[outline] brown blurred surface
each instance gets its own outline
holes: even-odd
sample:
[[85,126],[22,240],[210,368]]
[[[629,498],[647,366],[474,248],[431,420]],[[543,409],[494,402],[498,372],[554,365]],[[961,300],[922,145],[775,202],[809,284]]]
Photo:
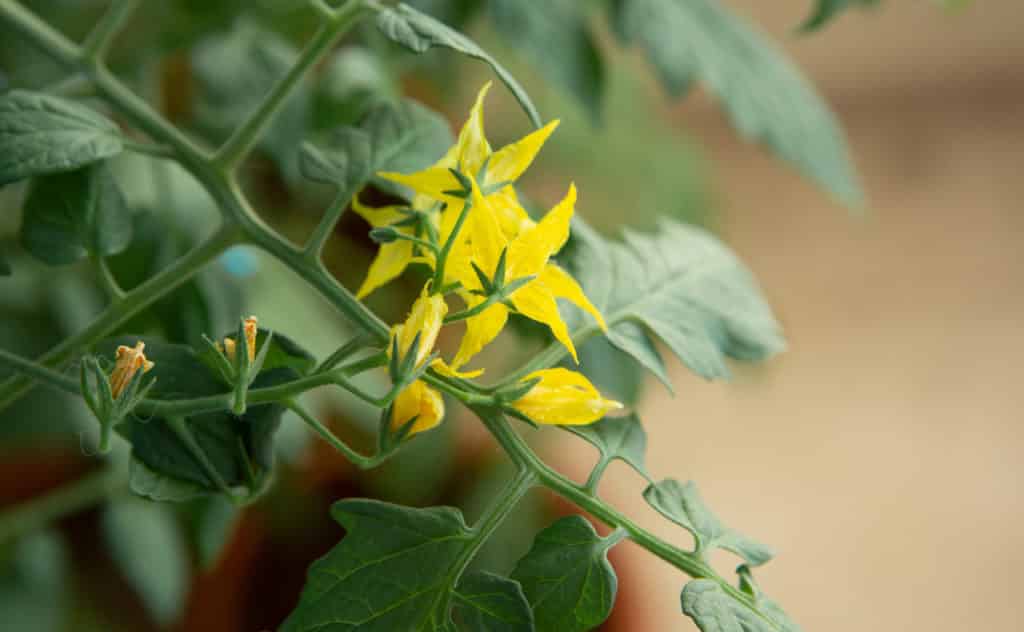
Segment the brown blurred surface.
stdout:
[[[847,16],[820,35],[799,39],[786,34],[810,4],[794,0],[777,3],[732,2],[780,37],[835,107],[849,134],[872,206],[866,218],[853,218],[788,169],[736,139],[717,114],[698,97],[672,112],[681,126],[696,133],[713,157],[716,183],[723,201],[722,232],[754,270],[785,325],[791,349],[761,369],[740,371],[731,385],[703,383],[676,365],[676,399],[652,382],[641,409],[650,436],[650,468],[655,475],[695,479],[724,521],[775,546],[780,555],[759,573],[764,586],[808,631],[925,630],[1022,630],[1018,572],[1024,557],[1022,386],[1024,299],[1024,178],[1020,174],[1024,132],[1020,119],[1024,97],[1024,9],[1015,2],[978,2],[961,14],[947,15],[927,2],[889,2],[880,12]],[[678,614],[682,577],[657,560],[645,558],[642,587],[649,617],[629,630],[696,630]],[[621,468],[612,470],[601,492],[634,513],[660,534],[687,543],[684,532],[660,521],[642,505],[640,481]]]

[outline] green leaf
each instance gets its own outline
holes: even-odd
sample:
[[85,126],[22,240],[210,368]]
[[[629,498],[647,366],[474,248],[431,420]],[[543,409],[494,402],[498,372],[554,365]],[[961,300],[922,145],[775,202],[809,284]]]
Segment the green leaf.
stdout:
[[530,3],[519,0],[491,0],[490,6],[497,30],[516,50],[521,51],[552,84],[564,88],[574,95],[588,111],[594,121],[599,121],[606,74],[604,62],[588,23],[588,10],[575,0],[549,0],[541,11]]
[[241,509],[223,497],[210,497],[196,500],[188,509],[187,515],[190,528],[190,538],[195,548],[200,567],[204,569],[213,568],[231,539],[233,533],[241,518]]
[[566,368],[582,372],[605,397],[624,403],[627,407],[637,404],[642,393],[645,377],[644,367],[631,356],[611,344],[604,336],[591,338],[577,345],[579,360],[578,365],[567,357],[561,364]]
[[[184,428],[178,427],[172,419],[133,416],[117,427],[118,433],[131,443],[133,457],[150,471],[133,468],[131,488],[144,496],[178,500],[194,498],[198,488],[209,494],[224,492],[224,487],[245,489],[251,494],[259,492],[269,479],[273,463],[273,438],[285,408],[278,404],[264,404],[249,407],[241,418],[225,410],[194,415],[184,419]],[[224,394],[226,388],[191,348],[141,337],[146,346],[145,354],[155,364],[149,374],[157,379],[149,395],[151,399],[185,399]],[[282,366],[262,372],[252,383],[252,388],[267,387],[295,379],[300,375],[291,368]],[[99,343],[96,350],[100,356],[110,358],[118,344],[133,345],[139,337],[123,337]]]
[[0,97],[0,186],[29,177],[73,170],[119,153],[123,150],[122,138],[116,125],[108,119],[91,109],[71,101],[54,96],[19,90],[14,90]]
[[[574,240],[567,265],[609,325],[607,340],[649,369],[671,390],[671,384],[663,361],[650,336],[654,333],[694,372],[709,379],[728,377],[727,357],[748,361],[760,361],[782,350],[785,346],[776,321],[749,271],[726,246],[702,229],[664,220],[656,234],[626,232],[623,243],[604,239],[582,221],[574,220],[573,229]],[[587,323],[576,309],[567,314],[573,323]]]
[[595,423],[583,426],[564,426],[562,427],[588,441],[601,452],[601,461],[606,463],[616,459],[624,461],[646,478],[650,478],[645,465],[645,455],[647,444],[647,437],[640,420],[634,413],[623,417],[607,417]]
[[395,98],[399,93],[397,82],[378,55],[366,48],[359,46],[346,46],[334,54],[316,86],[315,103],[315,125],[319,128],[328,128],[343,124],[352,124],[358,121],[375,101],[381,98]]
[[774,554],[770,548],[724,526],[717,517],[705,504],[693,482],[682,484],[672,479],[667,479],[658,483],[649,485],[644,492],[644,498],[650,505],[665,517],[686,529],[695,537],[695,553],[705,558],[713,548],[720,548],[734,553],[752,565],[761,565],[773,558]]
[[531,632],[535,630],[532,611],[520,585],[515,581],[487,572],[473,572],[465,575],[460,581],[454,596],[454,614],[459,623],[459,628],[472,632]]
[[378,188],[401,195],[407,193],[405,188],[373,175],[379,171],[415,172],[433,164],[454,141],[447,121],[439,114],[412,100],[404,100],[399,103],[381,103],[371,108],[358,127],[339,127],[321,148],[308,142],[304,144],[301,163],[304,175],[311,179],[336,185],[340,193],[347,192],[353,196],[371,177]]
[[702,80],[712,94],[720,99],[733,124],[744,138],[763,143],[851,208],[863,207],[863,195],[850,159],[844,135],[829,108],[795,66],[762,35],[715,0],[615,0],[613,20],[620,37],[626,43],[637,41],[642,45],[662,82],[672,95],[682,95],[696,80]]
[[137,592],[145,606],[157,623],[164,627],[174,622],[183,611],[190,581],[190,573],[184,540],[174,513],[168,506],[129,499],[109,504],[104,511],[101,524],[106,543],[112,558]]
[[130,461],[129,476],[129,487],[132,492],[144,498],[159,502],[171,502],[180,503],[203,497],[210,493],[206,487],[194,483],[173,478],[155,471],[138,459],[133,457]]
[[537,632],[584,632],[601,624],[609,615],[614,604],[617,586],[617,578],[607,558],[607,551],[615,541],[601,538],[587,520],[580,516],[568,516],[557,521],[538,534],[530,551],[519,562],[510,577],[520,583],[533,610]]
[[67,546],[57,532],[50,530],[43,530],[29,534],[15,542],[8,558],[0,566],[0,616],[4,629],[38,632],[56,632],[66,629],[67,579],[70,564]]
[[543,125],[540,116],[525,90],[511,74],[491,56],[466,36],[431,17],[405,4],[399,4],[396,8],[379,11],[377,18],[377,24],[380,31],[391,40],[418,54],[423,53],[433,47],[444,47],[482,61],[488,64],[513,94],[529,117],[535,127],[539,128]]
[[448,611],[452,592],[461,571],[462,557],[474,536],[457,509],[446,507],[416,509],[365,499],[347,499],[333,505],[332,516],[345,527],[347,534],[330,552],[311,566],[298,606],[281,627],[281,632],[341,632],[352,630],[363,632],[428,631],[452,628]]
[[742,602],[733,595],[726,592],[718,582],[708,579],[698,579],[690,582],[684,587],[681,596],[681,605],[683,612],[695,622],[702,632],[800,632],[800,628],[794,623],[772,601],[770,607],[765,600],[759,600],[753,607],[749,604]]
[[878,4],[878,0],[817,0],[813,13],[800,25],[799,30],[805,33],[818,30],[841,13],[847,9],[859,6],[864,7],[873,6]]
[[39,177],[34,180],[25,202],[21,238],[23,247],[40,260],[52,265],[60,265],[72,263],[88,255],[101,257],[115,254],[127,249],[132,237],[132,218],[123,196],[106,163],[98,163],[78,170]]

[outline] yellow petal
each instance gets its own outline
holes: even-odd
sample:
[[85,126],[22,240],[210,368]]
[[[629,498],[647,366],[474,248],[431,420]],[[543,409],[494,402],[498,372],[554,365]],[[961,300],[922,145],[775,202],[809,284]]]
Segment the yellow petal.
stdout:
[[472,207],[468,221],[473,222],[468,236],[472,246],[472,255],[475,262],[488,277],[493,277],[502,252],[507,247],[509,243],[504,234],[489,200],[482,195],[477,184],[473,178],[472,189]]
[[566,196],[546,215],[533,227],[523,231],[510,245],[509,260],[510,279],[539,274],[550,257],[558,252],[569,238],[570,232],[570,224],[576,200],[576,185],[571,184]]
[[[488,344],[497,337],[507,322],[508,314],[508,309],[504,304],[496,303],[477,315],[466,320],[466,331],[461,341],[460,346],[451,364],[452,368],[456,370],[460,368]],[[472,308],[481,303],[485,298],[472,296],[467,299],[468,308]]]
[[520,203],[513,187],[505,187],[498,192],[488,195],[487,199],[497,219],[503,233],[508,240],[512,240],[523,231],[533,227],[534,223]]
[[427,293],[427,288],[424,288],[423,293],[414,303],[404,324],[396,328],[399,348],[402,354],[408,353],[417,335],[419,335],[419,345],[416,360],[416,367],[420,366],[433,349],[447,311],[448,307],[443,297],[437,294],[431,295]]
[[397,430],[414,418],[416,418],[409,435],[428,430],[438,425],[444,414],[444,403],[441,395],[421,381],[417,380],[398,395],[392,405],[391,422],[391,430]]
[[586,296],[576,280],[560,267],[552,263],[547,263],[537,280],[542,284],[557,298],[565,298],[592,315],[603,331],[607,331],[607,326],[603,317],[599,311]]
[[458,167],[466,174],[476,174],[485,160],[491,153],[491,148],[485,136],[483,110],[483,102],[492,84],[489,80],[480,90],[468,119],[460,131],[456,145],[458,160]]
[[405,215],[398,210],[402,207],[396,205],[381,207],[372,207],[362,204],[356,195],[352,201],[352,208],[358,215],[362,217],[373,227],[378,227],[387,226],[406,218]]
[[371,264],[366,278],[357,293],[357,298],[363,298],[378,288],[399,276],[413,259],[413,243],[406,241],[398,241],[381,245],[377,255]]
[[534,320],[548,325],[554,337],[568,349],[574,360],[578,363],[578,357],[567,327],[560,314],[555,299],[550,292],[540,283],[530,282],[512,294],[511,300],[515,308],[525,316]]
[[485,184],[495,184],[503,182],[514,182],[530,165],[543,145],[554,130],[559,124],[559,120],[554,120],[540,129],[533,132],[514,143],[509,144],[493,154],[488,165]]
[[534,372],[523,378],[523,382],[539,379],[536,385],[525,395],[513,403],[513,407],[537,423],[563,425],[580,425],[592,423],[600,419],[611,410],[622,408],[621,403],[603,398],[590,381],[581,374],[562,368],[555,368]]
[[430,367],[439,373],[439,374],[450,377],[466,379],[472,379],[478,377],[484,373],[484,369],[480,369],[472,371],[459,371],[451,367],[445,362],[439,358],[431,363]]
[[459,182],[451,172],[446,168],[434,166],[412,174],[405,174],[394,172],[379,172],[377,175],[385,179],[401,184],[410,188],[415,192],[429,197],[436,200],[445,201],[452,199],[445,191],[458,190],[462,188]]

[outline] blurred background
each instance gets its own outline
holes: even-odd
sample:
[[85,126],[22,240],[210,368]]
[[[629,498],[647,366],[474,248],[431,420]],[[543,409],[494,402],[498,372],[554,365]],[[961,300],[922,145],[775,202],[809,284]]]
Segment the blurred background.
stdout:
[[[1024,45],[1021,8],[1012,2],[976,3],[954,13],[927,2],[889,2],[876,11],[852,11],[816,35],[793,33],[810,8],[806,0],[728,1],[777,39],[816,84],[845,126],[870,204],[863,216],[851,213],[762,149],[743,143],[702,90],[677,103],[667,99],[638,53],[621,49],[600,19],[594,22],[608,65],[601,121],[534,72],[484,19],[470,19],[468,28],[522,77],[544,115],[564,121],[523,184],[541,208],[556,202],[572,178],[581,190],[578,212],[610,235],[621,225],[650,228],[661,213],[708,226],[734,248],[754,272],[785,327],[790,351],[760,366],[737,366],[731,383],[707,383],[674,364],[675,398],[653,380],[627,386],[649,433],[649,468],[654,476],[696,480],[709,504],[731,525],[776,547],[778,557],[760,571],[761,583],[807,631],[1019,629],[1017,572],[1024,555],[1020,367],[1024,289],[1022,180],[1016,173],[1024,145]],[[260,630],[274,627],[295,603],[308,564],[336,543],[342,532],[326,515],[330,502],[349,495],[370,495],[398,502],[459,505],[471,519],[505,475],[501,457],[471,419],[455,414],[438,430],[420,437],[380,472],[358,473],[289,418],[281,429],[278,481],[266,499],[240,513],[215,501],[172,508],[126,499],[83,508],[44,531],[2,546],[0,617],[13,630]],[[257,312],[266,326],[295,336],[321,358],[350,334],[335,313],[286,272],[254,251],[235,250],[174,298],[131,325],[183,341],[227,330],[239,313]],[[457,127],[486,74],[480,66],[433,53],[416,65],[369,38],[336,54],[311,102],[315,128],[347,121],[365,91],[404,93],[439,109]],[[16,243],[21,187],[0,188],[0,237],[16,274],[0,280],[0,346],[29,356],[83,326],[102,306],[102,296],[84,267],[53,274],[18,251]],[[90,471],[93,424],[74,403],[40,390],[0,416],[0,503],[15,506]],[[180,123],[216,138],[226,124],[203,113],[215,97],[208,69],[229,52],[216,48],[240,36],[216,10],[169,2],[178,21],[164,22],[166,56],[131,64],[132,38],[147,38],[145,30],[127,34],[119,46],[124,74]],[[147,159],[119,164],[142,239],[114,267],[123,283],[160,268],[215,219],[208,199],[177,172]],[[621,581],[616,610],[601,630],[696,630],[679,612],[680,575],[628,541],[611,553]],[[325,192],[297,187],[293,158],[272,143],[246,167],[247,187],[274,212],[268,219],[291,236],[303,236],[314,224]],[[529,498],[477,563],[500,571],[513,565],[539,528],[570,509],[541,493]],[[600,493],[660,535],[686,546],[687,534],[658,518],[641,499],[642,479],[616,463],[605,478]],[[327,258],[333,272],[351,288],[361,280],[373,250],[361,219],[346,215]],[[332,391],[309,398],[317,413],[357,444],[374,421],[370,413]],[[11,85],[41,85],[52,69],[29,47],[4,35],[0,68]],[[584,479],[595,455],[570,434],[548,431],[532,439],[565,472]],[[488,101],[488,131],[495,146],[524,134],[528,123],[502,88]],[[104,3],[36,2],[34,9],[79,36]],[[482,360],[496,372],[542,345],[540,333],[525,327]],[[411,277],[372,297],[370,303],[386,320],[400,319],[421,279]],[[283,41],[309,32],[308,16],[264,1],[254,13],[279,28]],[[145,558],[157,579],[131,560],[140,551],[162,551]],[[446,73],[455,73],[458,91],[441,89]],[[405,70],[401,83],[388,78],[389,67]]]

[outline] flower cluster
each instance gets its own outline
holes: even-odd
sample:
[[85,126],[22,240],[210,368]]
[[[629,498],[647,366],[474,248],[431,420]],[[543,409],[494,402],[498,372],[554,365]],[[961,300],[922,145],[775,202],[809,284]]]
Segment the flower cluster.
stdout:
[[[436,359],[430,366],[443,374],[471,378],[483,372],[460,372],[461,368],[500,334],[512,312],[544,324],[578,362],[575,348],[556,301],[565,298],[592,315],[602,329],[606,323],[576,281],[551,259],[567,242],[576,199],[575,186],[541,219],[534,223],[518,200],[513,184],[526,170],[558,124],[558,120],[494,152],[484,135],[483,102],[490,85],[483,86],[455,145],[433,166],[413,174],[383,172],[379,176],[411,188],[415,194],[411,206],[368,207],[355,200],[353,208],[370,223],[381,246],[357,295],[363,297],[400,275],[410,263],[424,263],[435,272],[404,323],[393,328],[393,346],[402,354],[408,353],[418,335],[416,368],[427,359],[443,323],[464,320],[467,326],[459,348],[450,365]],[[583,375],[565,369],[546,369],[527,376],[522,383],[532,385],[511,404],[519,413],[541,424],[584,424],[594,422],[622,404],[603,398]],[[416,418],[411,432],[427,430],[440,422],[444,411],[441,396],[419,379],[400,392],[392,408],[392,424],[399,427]],[[445,295],[458,294],[467,309],[449,316]]]

